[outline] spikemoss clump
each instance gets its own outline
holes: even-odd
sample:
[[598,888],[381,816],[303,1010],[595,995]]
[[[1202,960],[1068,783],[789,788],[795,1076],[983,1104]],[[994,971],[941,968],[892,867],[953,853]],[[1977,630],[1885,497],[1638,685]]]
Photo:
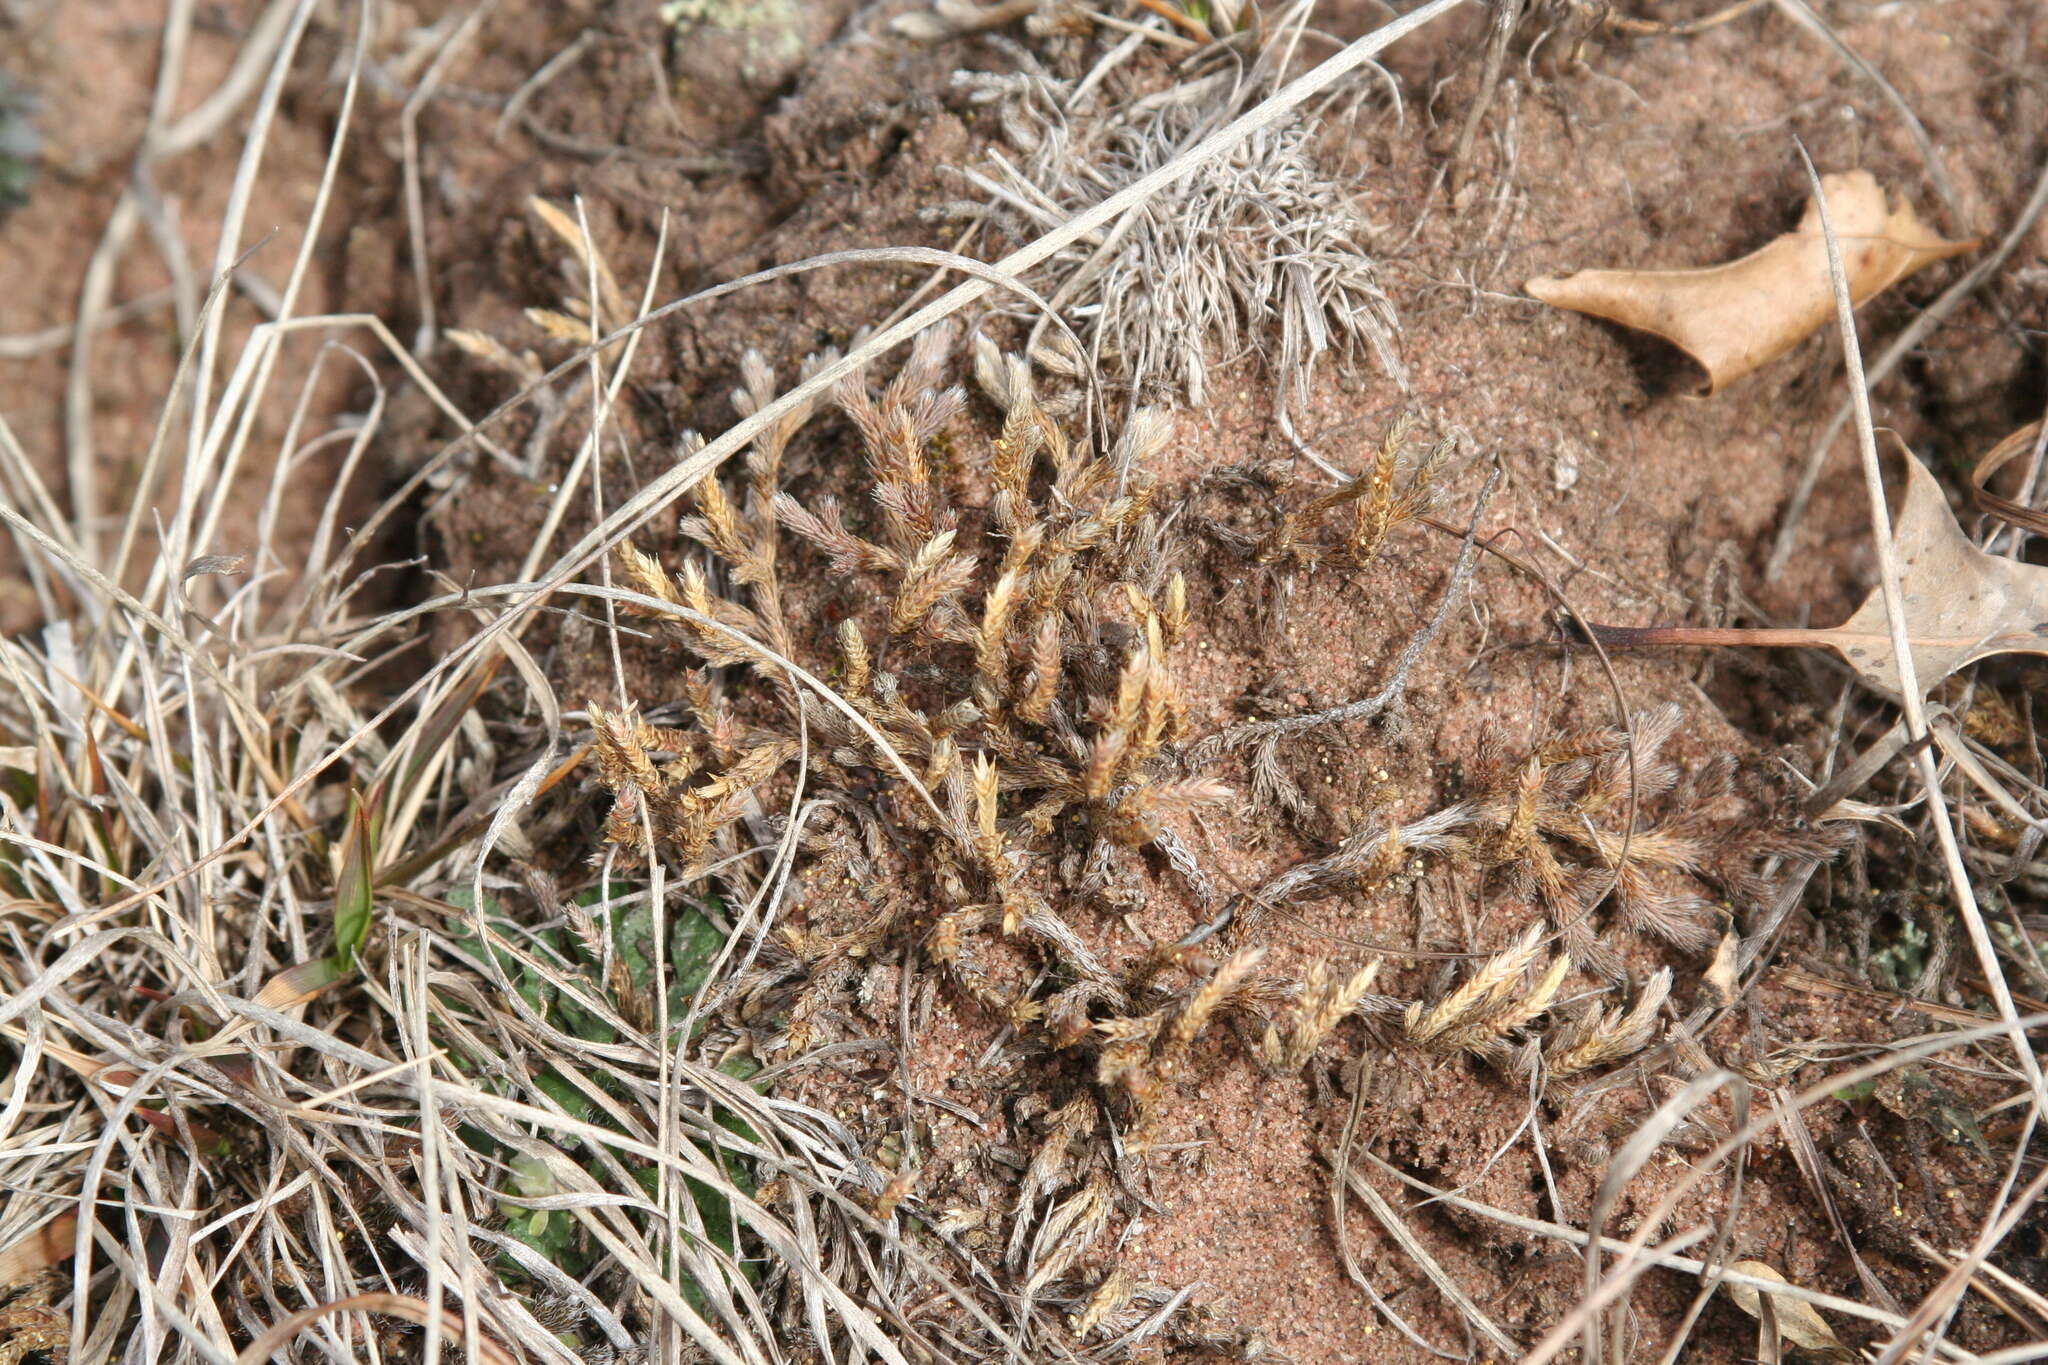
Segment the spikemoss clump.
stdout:
[[[1112,953],[1105,928],[1144,901],[1137,850],[1148,850],[1202,903],[1215,893],[1176,831],[1189,811],[1228,799],[1228,789],[1180,764],[1190,711],[1174,662],[1194,608],[1142,471],[1162,452],[1169,426],[1143,411],[1104,449],[1078,444],[1039,400],[1026,366],[983,345],[974,376],[995,417],[977,432],[966,392],[942,384],[948,336],[923,336],[902,371],[878,392],[856,377],[836,393],[865,463],[854,499],[791,489],[784,457],[812,412],[795,413],[757,440],[736,480],[701,482],[681,531],[701,549],[670,566],[631,544],[619,551],[625,585],[663,605],[664,627],[700,666],[682,680],[688,727],[650,724],[639,711],[593,708],[596,767],[612,798],[605,834],[619,850],[703,874],[748,876],[731,854],[786,840],[795,856],[774,932],[716,1002],[722,1020],[751,1034],[761,1056],[792,1056],[867,1032],[852,1016],[877,961],[915,961],[1043,1060],[1018,1100],[1040,1119],[1009,1210],[1007,1259],[1027,1297],[1044,1293],[1116,1220],[1132,1216],[1133,1163],[1157,1141],[1163,1104],[1204,1030],[1235,1016],[1256,1059],[1276,1070],[1299,1069],[1365,998],[1373,972],[1322,966],[1304,983],[1273,976],[1256,947],[1211,957],[1190,944]],[[775,392],[764,365],[750,358],[738,408],[756,412]],[[903,1172],[876,1208],[932,1209]],[[828,697],[795,678],[790,663],[831,682]]]
[[[1217,782],[1177,775],[1169,754],[1189,723],[1171,654],[1190,623],[1186,588],[1152,513],[1150,488],[1118,476],[1156,456],[1168,429],[1147,413],[1132,421],[1121,448],[1098,454],[1078,448],[1038,402],[1024,366],[984,349],[976,376],[1002,421],[977,451],[950,441],[968,397],[939,384],[948,338],[930,333],[879,396],[854,379],[837,396],[864,449],[869,492],[855,507],[827,495],[796,497],[781,487],[784,451],[811,413],[782,422],[750,450],[741,488],[706,479],[682,530],[710,552],[709,568],[690,558],[673,572],[630,544],[620,551],[626,582],[671,606],[670,630],[702,663],[751,671],[771,705],[740,716],[704,672],[685,680],[694,729],[660,729],[629,714],[595,711],[601,779],[615,797],[606,832],[614,843],[698,869],[736,847],[735,825],[808,739],[808,787],[833,799],[802,831],[807,856],[796,875],[806,909],[761,968],[795,990],[781,1043],[798,1051],[828,1036],[832,1000],[886,939],[907,929],[972,997],[1070,1048],[1091,1034],[1090,1008],[1128,1004],[1131,985],[1103,962],[1076,927],[1085,907],[1128,904],[1118,887],[1118,852],[1171,840],[1172,815],[1228,796]],[[820,705],[793,683],[782,659],[831,676],[841,705]],[[791,552],[806,553],[810,581],[840,585],[793,601],[784,573]],[[754,363],[740,405],[750,411],[773,392],[768,374]],[[1043,967],[1058,988],[1031,996],[1022,982]]]
[[[1633,760],[1619,731],[1562,737],[1519,764],[1491,755],[1470,797],[1402,826],[1363,832],[1230,901],[1237,908],[1177,941],[1114,948],[1111,928],[1150,894],[1139,853],[1205,912],[1226,904],[1177,830],[1232,793],[1202,770],[1230,749],[1188,745],[1191,707],[1175,657],[1195,622],[1170,527],[1205,524],[1192,499],[1162,509],[1142,475],[1171,437],[1165,421],[1141,409],[1114,443],[1082,445],[1050,414],[1024,364],[982,345],[974,375],[993,418],[977,421],[966,392],[943,384],[950,339],[931,331],[884,387],[851,377],[836,393],[862,467],[818,490],[791,445],[820,414],[795,410],[760,435],[736,475],[701,481],[673,563],[628,542],[618,550],[623,583],[690,659],[673,707],[591,707],[597,775],[611,798],[603,833],[618,855],[665,861],[688,879],[725,878],[731,902],[774,903],[774,927],[720,983],[710,1011],[764,1059],[783,1060],[863,1037],[881,962],[951,991],[1002,1029],[1012,1057],[1017,1154],[1002,1192],[920,1177],[900,1150],[869,1206],[877,1219],[907,1213],[997,1254],[1024,1301],[1063,1292],[1077,1322],[1093,1325],[1138,1291],[1112,1273],[1082,1302],[1068,1276],[1111,1227],[1142,1212],[1131,1198],[1200,1038],[1228,1022],[1250,1058],[1277,1074],[1302,1070],[1347,1018],[1384,1019],[1382,1039],[1440,1055],[1471,1053],[1529,1075],[1576,1078],[1638,1054],[1654,1037],[1672,974],[1657,972],[1622,997],[1576,1002],[1564,986],[1575,967],[1628,979],[1591,930],[1591,913],[1611,898],[1625,927],[1695,950],[1711,937],[1709,904],[1689,888],[1736,809],[1718,770],[1689,782],[1661,752],[1677,712],[1636,717]],[[1459,985],[1416,1004],[1373,993],[1377,967],[1311,962],[1300,979],[1278,975],[1252,937],[1264,909],[1448,864],[1523,902],[1529,930]],[[1271,498],[1237,529],[1207,526],[1225,554],[1284,574],[1369,569],[1395,530],[1427,513],[1452,445],[1409,459],[1401,425],[1365,475],[1326,492]],[[735,406],[760,412],[777,389],[764,363],[749,356]],[[843,468],[827,432],[816,449],[825,469]],[[776,849],[767,874],[747,854]]]

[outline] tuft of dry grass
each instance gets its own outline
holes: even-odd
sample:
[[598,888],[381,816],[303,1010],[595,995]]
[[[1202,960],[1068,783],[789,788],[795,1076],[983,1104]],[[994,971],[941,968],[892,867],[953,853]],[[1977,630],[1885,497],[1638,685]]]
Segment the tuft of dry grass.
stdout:
[[[1042,266],[1035,280],[1056,305],[1081,319],[1085,359],[1046,345],[1032,348],[1033,361],[1073,373],[1077,367],[1117,374],[1146,401],[1174,396],[1201,407],[1221,369],[1252,353],[1269,362],[1282,421],[1305,401],[1313,369],[1327,356],[1349,363],[1368,356],[1396,384],[1405,387],[1397,318],[1370,251],[1380,233],[1357,205],[1354,191],[1326,165],[1318,147],[1327,103],[1261,129],[1226,156],[1213,159],[1108,234],[1080,241]],[[1190,70],[1170,88],[1135,99],[1113,99],[1100,71],[1080,83],[1059,79],[1020,50],[1021,70],[1013,76],[963,75],[970,97],[993,108],[1014,154],[961,174],[982,199],[973,216],[1025,238],[1114,194],[1263,100],[1283,80],[1313,6],[1297,4],[1265,23],[1248,70],[1234,52]],[[1334,98],[1357,100],[1367,93],[1358,86]]]

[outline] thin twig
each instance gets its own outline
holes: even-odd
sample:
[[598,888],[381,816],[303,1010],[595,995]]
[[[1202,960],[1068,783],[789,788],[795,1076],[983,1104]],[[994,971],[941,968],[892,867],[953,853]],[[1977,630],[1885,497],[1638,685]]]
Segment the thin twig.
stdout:
[[1487,37],[1480,83],[1465,116],[1449,159],[1448,187],[1454,201],[1463,188],[1468,174],[1468,161],[1483,118],[1493,99],[1501,74],[1511,36],[1521,17],[1524,0],[1491,0],[1493,13]]

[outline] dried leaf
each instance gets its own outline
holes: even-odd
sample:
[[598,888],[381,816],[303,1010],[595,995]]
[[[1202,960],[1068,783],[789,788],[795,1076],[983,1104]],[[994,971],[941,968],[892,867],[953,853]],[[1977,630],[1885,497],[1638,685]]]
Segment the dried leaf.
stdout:
[[[1774,1293],[1769,1297],[1778,1333],[1782,1340],[1801,1350],[1813,1352],[1832,1360],[1855,1360],[1855,1356],[1843,1346],[1815,1308],[1804,1300]],[[1727,1291],[1735,1304],[1752,1317],[1763,1317],[1763,1300],[1758,1290],[1744,1285],[1730,1284]],[[1782,1275],[1768,1264],[1753,1260],[1733,1263],[1729,1269],[1756,1278],[1789,1284]]]
[[47,1267],[61,1263],[75,1254],[77,1215],[75,1211],[64,1213],[0,1250],[0,1288],[6,1288],[28,1280]]
[[[1706,370],[1711,394],[1776,358],[1834,318],[1834,302],[1817,204],[1810,202],[1796,229],[1741,259],[1715,267],[1685,270],[1587,270],[1564,278],[1540,277],[1527,282],[1527,292],[1545,302],[1653,333],[1682,348]],[[1931,263],[1974,248],[1976,241],[1945,241],[1920,222],[1909,203],[1892,209],[1874,176],[1862,170],[1822,178],[1823,190],[1842,250],[1852,300],[1858,305]]]
[[[1915,458],[1906,454],[1906,488],[1895,523],[1894,535],[1906,623],[1918,687],[1923,693],[1945,677],[1978,660],[2001,653],[2048,654],[2048,570],[1984,553],[1961,529],[1935,477]],[[1874,687],[1895,698],[1900,692],[1881,589],[1875,589],[1844,624],[1818,634]]]
[[[2048,654],[2048,568],[1986,554],[1963,532],[1934,476],[1910,453],[1905,454],[1905,486],[1894,521],[1894,540],[1907,634],[1918,687],[1923,694],[1946,677],[1972,663],[1998,654]],[[1868,684],[1894,700],[1901,694],[1881,588],[1875,588],[1848,621],[1829,629],[1744,629],[1590,627],[1594,636],[1607,645],[1821,646],[1838,652]]]
[[302,962],[279,971],[268,979],[255,998],[255,1003],[274,1010],[287,1011],[300,1007],[343,978],[347,971],[336,956]]
[[249,554],[213,555],[196,557],[187,563],[180,577],[181,586],[194,577],[212,575],[240,575],[248,572],[253,560]]
[[1710,963],[1703,975],[1703,983],[1717,1006],[1724,1008],[1733,1004],[1737,994],[1737,969],[1740,935],[1731,927],[1724,931]]

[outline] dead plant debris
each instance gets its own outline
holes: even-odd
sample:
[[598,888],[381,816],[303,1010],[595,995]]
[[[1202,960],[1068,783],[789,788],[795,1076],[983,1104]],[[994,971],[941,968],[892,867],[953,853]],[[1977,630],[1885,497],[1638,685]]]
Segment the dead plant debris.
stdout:
[[[1744,1312],[1758,1319],[1760,1332],[1768,1339],[1758,1356],[1762,1359],[1778,1350],[1778,1339],[1821,1360],[1841,1361],[1857,1359],[1855,1353],[1844,1348],[1820,1313],[1810,1303],[1777,1294],[1763,1294],[1748,1285],[1736,1284],[1727,1289],[1730,1297]],[[1785,1277],[1768,1263],[1752,1260],[1734,1262],[1729,1269],[1762,1279],[1785,1283]]]
[[[1746,257],[1720,266],[1681,270],[1586,270],[1567,276],[1530,279],[1526,290],[1541,301],[1655,334],[1686,351],[1707,372],[1707,393],[1715,393],[1780,356],[1833,319],[1833,301],[1818,207],[1810,202],[1797,227]],[[1924,226],[1908,202],[1892,207],[1874,175],[1860,170],[1823,177],[1823,189],[1843,251],[1852,300],[1859,305],[1929,265],[1975,248],[1976,241],[1946,241]]]
[[[1399,323],[1372,252],[1381,231],[1358,210],[1351,189],[1325,165],[1317,146],[1329,96],[1318,107],[1259,130],[1230,155],[1211,161],[1108,234],[1082,240],[1047,264],[1033,280],[1049,298],[1081,319],[1085,357],[1067,355],[1049,342],[1031,349],[1034,364],[1120,376],[1145,402],[1179,397],[1198,409],[1208,402],[1222,368],[1253,354],[1268,361],[1282,418],[1306,401],[1311,374],[1326,357],[1348,363],[1368,358],[1399,386],[1407,385],[1398,345]],[[1015,75],[962,74],[967,94],[996,112],[1011,152],[961,174],[982,202],[942,210],[1022,237],[1109,197],[1251,107],[1280,83],[1310,7],[1295,6],[1260,35],[1246,70],[1240,53],[1223,52],[1163,92],[1125,103],[1106,99],[1095,82],[1066,81],[1026,55]],[[1349,100],[1367,97],[1370,86],[1342,91]],[[1226,8],[1204,6],[1213,22]]]
[[[1905,480],[1893,526],[1909,643],[1916,678],[1923,693],[1970,664],[2002,654],[2048,654],[2048,568],[1985,552],[1962,530],[1938,480],[1911,451],[1899,451]],[[1610,645],[1730,645],[1822,647],[1838,653],[1880,696],[1899,697],[1899,675],[1881,593],[1875,589],[1842,625],[1825,629],[1644,627],[1594,626],[1596,637]],[[2008,441],[2000,447],[2007,454],[2021,444]]]

